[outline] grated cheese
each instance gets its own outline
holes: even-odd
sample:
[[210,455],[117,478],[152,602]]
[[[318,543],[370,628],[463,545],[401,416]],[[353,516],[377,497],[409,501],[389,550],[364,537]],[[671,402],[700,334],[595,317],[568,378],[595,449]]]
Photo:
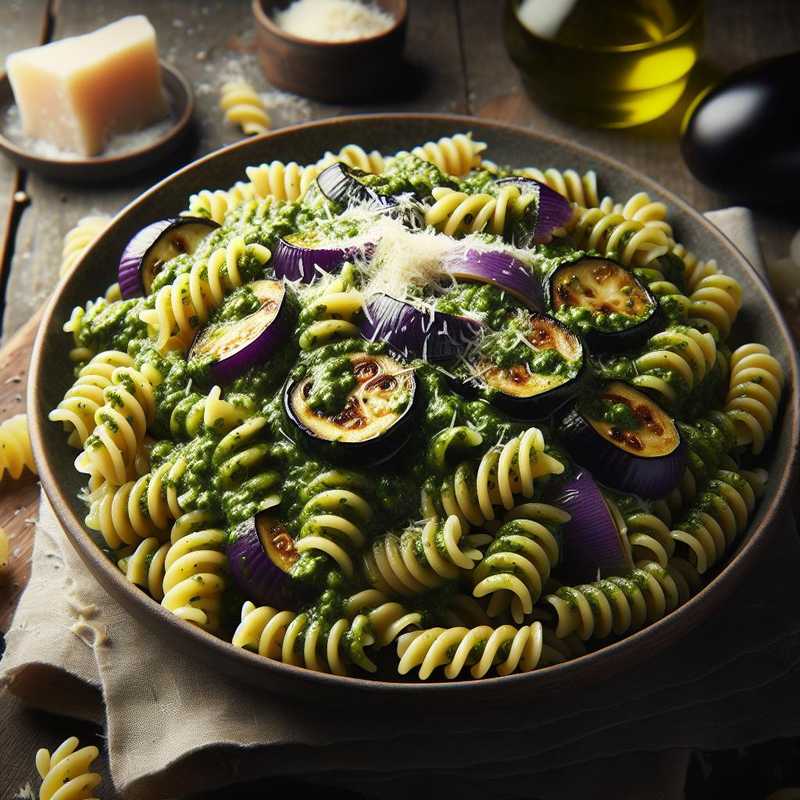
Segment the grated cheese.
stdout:
[[295,0],[286,10],[276,12],[274,19],[277,25],[288,33],[298,37],[318,41],[345,42],[378,35],[389,29],[394,23],[394,18],[383,10],[375,3],[366,4],[357,0]]

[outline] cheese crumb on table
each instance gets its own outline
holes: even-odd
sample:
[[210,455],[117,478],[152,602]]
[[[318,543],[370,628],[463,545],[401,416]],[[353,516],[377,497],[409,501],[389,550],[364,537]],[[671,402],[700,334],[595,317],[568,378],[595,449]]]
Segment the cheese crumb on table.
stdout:
[[317,41],[344,42],[378,35],[389,29],[395,22],[394,17],[383,10],[375,3],[366,4],[357,0],[296,0],[286,10],[275,12],[275,23],[288,33],[298,37]]
[[145,16],[138,15],[123,18],[94,32],[17,52],[8,57],[6,66],[25,134],[47,142],[58,149],[90,156],[101,153],[112,135],[144,128],[167,115],[167,106],[162,86],[155,31]]

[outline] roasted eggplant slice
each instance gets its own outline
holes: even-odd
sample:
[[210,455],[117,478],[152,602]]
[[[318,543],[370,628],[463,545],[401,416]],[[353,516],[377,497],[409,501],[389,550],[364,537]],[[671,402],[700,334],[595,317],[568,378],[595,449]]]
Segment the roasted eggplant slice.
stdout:
[[570,519],[561,529],[564,546],[563,564],[564,576],[571,582],[577,583],[597,580],[598,573],[601,577],[626,573],[633,566],[630,548],[624,532],[624,523],[615,512],[613,504],[608,502],[589,472],[580,469],[575,475],[562,483],[556,484],[546,497],[547,501],[569,513]]
[[657,331],[662,323],[658,301],[630,270],[605,258],[585,257],[577,261],[559,266],[550,275],[547,281],[546,292],[550,306],[557,317],[570,327],[582,332],[590,349],[597,352],[617,352],[633,348],[641,344]]
[[284,409],[287,417],[306,445],[324,457],[336,461],[357,460],[361,463],[377,464],[388,460],[402,448],[411,434],[413,419],[417,406],[417,382],[412,368],[388,356],[357,353],[327,360],[302,379],[288,382],[284,392]]
[[482,324],[474,318],[441,312],[426,308],[420,309],[408,302],[397,299],[384,293],[375,293],[366,305],[364,318],[360,327],[362,336],[370,342],[384,341],[396,352],[405,356],[420,357],[431,362],[444,361],[458,358],[467,350],[480,334]]
[[165,263],[174,257],[183,253],[193,253],[201,241],[213,230],[220,226],[208,218],[183,216],[156,221],[140,230],[127,244],[122,254],[118,267],[118,274],[121,296],[126,299],[149,294],[154,279]]
[[286,295],[286,288],[282,281],[260,280],[247,285],[261,304],[256,311],[241,319],[234,321],[207,325],[200,329],[189,351],[189,360],[210,361],[209,368],[213,382],[221,384],[228,383],[246,372],[252,367],[264,363],[290,336],[290,313]]
[[528,212],[512,223],[511,240],[517,247],[527,248],[536,243],[550,242],[554,230],[566,224],[572,215],[572,208],[568,200],[545,184],[530,178],[520,177],[507,177],[495,181],[495,186],[516,186],[523,195],[533,194],[536,199]]
[[[479,355],[474,366],[475,375],[486,385],[492,405],[518,419],[538,419],[547,417],[578,394],[585,371],[584,350],[579,336],[549,315],[525,312],[525,330],[512,329],[489,335],[484,341],[484,353]],[[517,346],[511,351],[513,363],[497,363],[498,359],[490,357],[492,340],[497,337],[508,338],[510,334],[517,338]]]
[[660,498],[672,491],[680,482],[687,460],[686,447],[672,418],[650,398],[621,382],[612,382],[604,387],[596,397],[586,399],[568,413],[561,422],[560,433],[575,461],[596,474],[607,486],[647,498]]
[[267,605],[281,609],[290,607],[293,593],[289,573],[298,556],[293,540],[286,527],[269,509],[258,513],[252,518],[241,523],[232,533],[226,548],[230,572],[239,588],[248,598],[260,605]]

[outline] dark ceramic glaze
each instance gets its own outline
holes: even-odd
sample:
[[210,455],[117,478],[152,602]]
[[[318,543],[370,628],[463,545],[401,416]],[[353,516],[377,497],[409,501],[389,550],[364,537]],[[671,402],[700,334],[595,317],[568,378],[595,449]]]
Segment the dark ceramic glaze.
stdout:
[[[72,544],[100,583],[141,623],[159,633],[166,647],[177,647],[188,656],[203,659],[223,676],[271,690],[332,704],[352,704],[356,696],[401,711],[403,704],[421,702],[429,713],[462,709],[479,701],[499,705],[533,699],[538,693],[586,686],[645,661],[716,612],[738,584],[757,553],[771,541],[792,476],[793,461],[798,442],[797,356],[784,321],[762,280],[725,236],[684,202],[649,179],[612,160],[576,146],[547,138],[524,129],[457,116],[386,115],[342,118],[288,128],[222,149],[177,172],[127,206],[85,255],[76,270],[59,285],[49,303],[34,346],[28,389],[28,406],[33,446],[43,485]],[[189,195],[203,188],[224,188],[243,178],[245,165],[278,160],[312,163],[326,150],[335,151],[351,141],[387,153],[467,129],[487,144],[492,159],[505,164],[597,170],[603,193],[621,200],[642,189],[669,205],[678,240],[705,258],[715,258],[722,269],[742,282],[745,302],[736,326],[733,345],[752,338],[767,344],[782,363],[787,375],[784,409],[767,460],[771,472],[765,495],[747,532],[718,575],[683,607],[642,631],[585,657],[535,672],[481,680],[431,683],[373,681],[362,678],[324,675],[259,657],[183,622],[138,590],[101,552],[81,523],[86,511],[76,497],[84,479],[72,467],[76,453],[47,417],[73,380],[69,358],[70,338],[60,330],[73,307],[95,297],[116,278],[113,269],[129,236],[151,221],[178,213],[186,207]]]
[[[58,180],[83,183],[101,183],[147,169],[175,150],[187,132],[194,108],[194,99],[191,86],[181,74],[168,64],[161,62],[163,85],[169,99],[170,112],[173,122],[169,129],[147,145],[112,155],[105,156],[52,159],[37,155],[0,133],[0,150],[22,168]],[[15,102],[7,74],[0,77],[0,119],[4,119],[7,109]]]

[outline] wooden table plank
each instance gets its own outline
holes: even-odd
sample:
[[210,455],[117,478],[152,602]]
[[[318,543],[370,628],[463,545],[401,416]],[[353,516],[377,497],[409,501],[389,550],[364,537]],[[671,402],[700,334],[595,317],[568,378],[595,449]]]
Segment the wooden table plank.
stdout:
[[[198,144],[154,173],[104,187],[60,185],[32,174],[27,185],[32,205],[25,211],[20,224],[9,284],[3,334],[12,334],[44,301],[57,279],[63,234],[87,213],[114,213],[151,184],[191,159],[240,138],[239,130],[225,124],[218,108],[219,90],[224,81],[243,75],[262,91],[271,91],[260,71],[256,56],[250,3],[246,0],[216,0],[204,3],[189,3],[172,0],[148,6],[147,13],[156,28],[162,57],[177,67],[195,87]],[[374,105],[347,106],[322,104],[272,92],[275,125],[284,125],[348,113],[383,110],[429,110],[463,112],[466,107],[454,0],[444,0],[431,5],[424,0],[412,0],[407,57],[419,86],[410,83],[407,97],[396,99],[387,98]],[[53,38],[61,38],[90,30],[127,14],[141,12],[141,3],[131,0],[114,0],[101,5],[75,0],[63,0],[56,21]]]

